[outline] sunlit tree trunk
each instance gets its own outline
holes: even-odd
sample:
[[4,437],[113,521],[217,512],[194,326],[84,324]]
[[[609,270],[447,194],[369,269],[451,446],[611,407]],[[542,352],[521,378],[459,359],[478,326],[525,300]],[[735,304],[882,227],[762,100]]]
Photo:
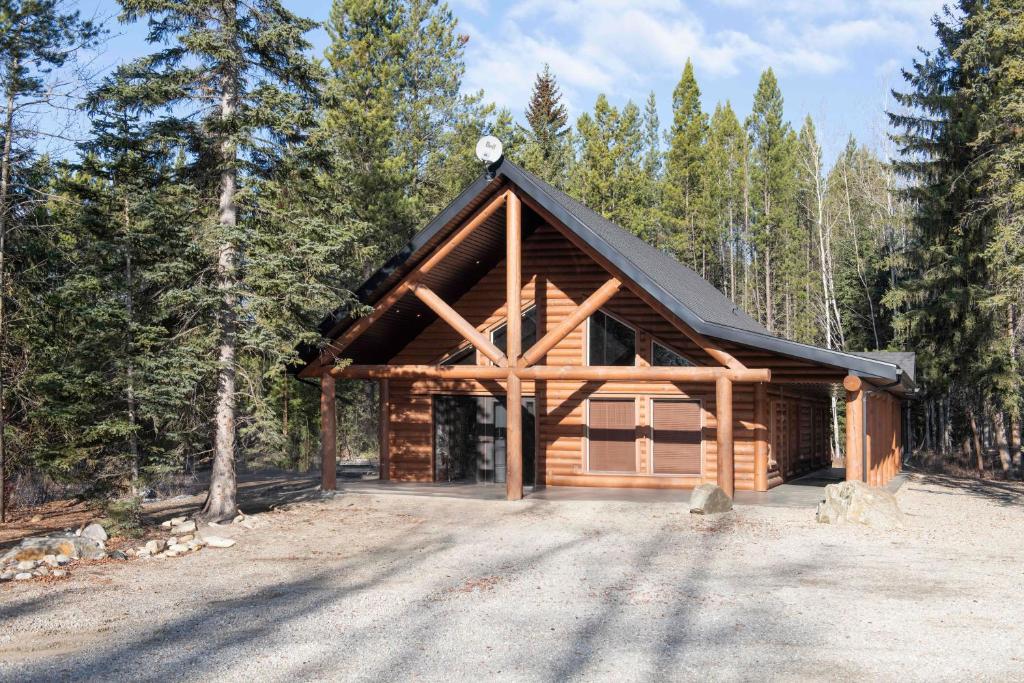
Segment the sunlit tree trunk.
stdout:
[[[215,521],[233,518],[237,513],[235,468],[236,346],[237,322],[237,246],[235,242],[237,221],[237,152],[231,129],[231,122],[236,112],[239,82],[236,65],[227,60],[222,67],[220,102],[220,116],[224,129],[220,147],[221,163],[218,221],[221,232],[217,266],[217,276],[221,299],[217,318],[220,338],[218,349],[218,367],[214,454],[208,498],[200,516],[204,520]],[[236,6],[234,0],[226,0],[223,5],[224,19],[222,30],[234,32],[236,28]]]

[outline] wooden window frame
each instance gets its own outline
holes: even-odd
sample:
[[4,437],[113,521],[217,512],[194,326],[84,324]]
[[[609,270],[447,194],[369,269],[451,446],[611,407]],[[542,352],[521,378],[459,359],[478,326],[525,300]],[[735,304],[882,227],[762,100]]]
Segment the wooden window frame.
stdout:
[[650,338],[649,352],[650,364],[653,367],[659,367],[654,364],[655,346],[656,344],[672,352],[688,361],[695,367],[702,367],[702,365],[696,361],[690,356],[677,350],[674,346],[665,342],[660,338],[651,333]]
[[[704,400],[700,398],[667,396],[649,396],[647,407],[647,424],[645,428],[645,439],[647,447],[647,475],[656,477],[687,478],[703,480],[706,472],[706,464],[705,411]],[[699,427],[700,439],[700,472],[695,474],[659,473],[654,472],[655,449],[654,432],[654,404],[659,401],[666,402],[681,402],[696,403],[699,408],[700,423]]]
[[584,454],[585,474],[596,476],[644,476],[645,473],[641,470],[640,459],[639,439],[634,436],[633,442],[634,446],[634,471],[627,471],[592,470],[590,464],[590,409],[592,401],[618,401],[622,402],[631,401],[633,405],[633,411],[634,435],[636,429],[641,426],[637,396],[633,395],[609,396],[590,396],[585,400],[584,421]]
[[[632,330],[634,334],[634,358],[632,367],[636,367],[640,366],[642,362],[639,343],[641,331],[639,327],[610,312],[603,308],[599,308],[597,312],[601,313],[609,317]],[[584,337],[582,346],[583,350],[583,365],[591,368],[590,356],[590,330],[593,316],[588,316],[584,332]]]

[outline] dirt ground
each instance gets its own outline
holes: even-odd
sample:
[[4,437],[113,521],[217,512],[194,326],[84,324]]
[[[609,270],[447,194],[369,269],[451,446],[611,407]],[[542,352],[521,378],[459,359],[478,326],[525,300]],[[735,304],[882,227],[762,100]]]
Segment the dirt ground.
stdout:
[[[77,567],[65,581],[0,584],[0,681],[85,680],[593,680],[1024,680],[1021,573],[1024,562],[1024,485],[915,474],[897,494],[909,525],[899,533],[817,525],[812,510],[744,506],[716,519],[689,515],[684,494],[678,502],[526,501],[516,503],[381,492],[346,493],[320,500],[311,480],[270,479],[251,487],[266,527],[222,531],[240,541],[233,549],[208,549],[178,558],[109,562]],[[149,510],[155,519],[190,509],[200,498],[182,498]]]

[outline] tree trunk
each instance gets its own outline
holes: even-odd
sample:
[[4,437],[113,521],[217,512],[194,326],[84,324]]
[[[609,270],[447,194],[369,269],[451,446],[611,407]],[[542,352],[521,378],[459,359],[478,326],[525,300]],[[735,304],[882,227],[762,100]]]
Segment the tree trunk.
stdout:
[[[6,276],[6,252],[7,218],[9,212],[8,199],[11,169],[14,106],[14,93],[10,86],[7,91],[4,125],[4,138],[2,154],[0,158],[0,523],[6,523],[7,494],[6,485],[6,375],[6,309],[5,304],[8,284]],[[17,70],[17,61],[12,69]]]
[[764,254],[764,279],[765,295],[764,293],[766,327],[770,332],[774,332],[774,323],[772,289],[771,254],[770,249],[766,247]]
[[1009,472],[1012,464],[1009,441],[1007,434],[1005,414],[999,410],[994,410],[992,417],[992,428],[999,456],[1001,469],[1005,473]]
[[975,412],[973,408],[968,408],[967,412],[969,424],[971,431],[972,440],[974,452],[976,456],[978,474],[984,474],[984,452]]
[[[219,356],[214,455],[208,498],[199,517],[206,521],[219,521],[232,518],[237,514],[235,460],[235,402],[237,311],[237,249],[235,229],[237,224],[236,192],[237,188],[237,151],[231,124],[237,105],[238,77],[235,64],[224,64],[224,72],[221,78],[221,121],[224,127],[220,151],[222,165],[218,220],[221,231],[217,268],[218,286],[221,298],[217,319],[219,335]],[[234,32],[236,28],[236,8],[234,0],[227,0],[224,4],[225,19],[222,30]]]
[[140,472],[141,458],[137,430],[137,403],[135,390],[134,365],[134,341],[133,337],[134,311],[134,291],[133,274],[130,212],[129,203],[126,198],[124,202],[125,260],[127,330],[126,339],[126,376],[127,382],[126,391],[127,413],[129,424],[129,445],[131,460],[131,493],[137,496],[141,494],[140,480]]
[[1020,430],[1021,424],[1018,416],[1011,413],[1009,422],[1010,434],[1011,461],[1014,466],[1020,467],[1021,463],[1021,447]]

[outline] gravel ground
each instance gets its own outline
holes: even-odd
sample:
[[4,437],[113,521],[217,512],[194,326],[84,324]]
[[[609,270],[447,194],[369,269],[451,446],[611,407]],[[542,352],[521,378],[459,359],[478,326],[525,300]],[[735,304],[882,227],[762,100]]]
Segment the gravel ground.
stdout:
[[208,549],[185,557],[78,567],[69,579],[53,583],[26,582],[0,585],[0,679],[7,680],[353,680],[659,680],[663,679],[1024,680],[1021,573],[1024,562],[1024,486],[915,476],[897,494],[910,524],[900,533],[815,524],[812,511],[748,506],[716,519],[690,516],[684,502],[503,502],[400,495],[349,493],[258,515],[269,524],[257,530],[230,529],[239,544],[228,550]]

